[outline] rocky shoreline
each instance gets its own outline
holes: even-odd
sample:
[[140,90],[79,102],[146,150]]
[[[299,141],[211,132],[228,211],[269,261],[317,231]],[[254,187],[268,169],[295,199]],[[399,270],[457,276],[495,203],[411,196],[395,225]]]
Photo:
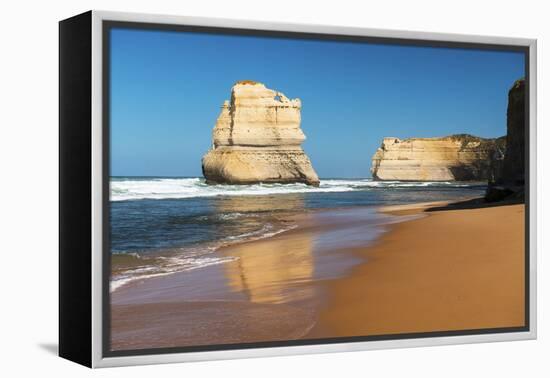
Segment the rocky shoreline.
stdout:
[[[202,172],[208,184],[297,183],[318,186],[320,182],[311,162],[301,146],[306,137],[301,128],[301,99],[288,99],[282,92],[267,88],[263,83],[247,80],[237,82],[232,88],[230,100],[225,100],[212,133],[212,148],[202,157]],[[500,200],[511,195],[523,196],[525,177],[525,82],[522,78],[514,83],[508,94],[507,135],[497,138],[483,138],[467,134],[457,134],[443,137],[402,139],[386,136],[372,158],[371,171],[374,181],[486,181],[489,185],[486,198],[490,201]]]
[[411,138],[403,140],[392,137],[384,138],[383,142],[372,158],[371,172],[374,180],[390,181],[486,181],[488,185],[485,200],[491,202],[507,199],[523,200],[525,193],[525,173],[526,167],[525,134],[525,106],[526,88],[524,78],[515,81],[508,93],[507,120],[507,134],[501,138],[487,139],[465,134],[454,135],[438,138]]

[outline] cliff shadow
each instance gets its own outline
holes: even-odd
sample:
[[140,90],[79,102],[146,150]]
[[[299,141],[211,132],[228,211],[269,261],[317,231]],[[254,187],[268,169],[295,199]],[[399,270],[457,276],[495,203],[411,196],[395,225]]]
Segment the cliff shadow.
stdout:
[[466,164],[459,164],[449,167],[451,173],[455,180],[460,181],[465,181],[486,180],[490,178],[490,161],[489,160],[485,161],[473,161]]
[[431,212],[452,210],[473,209],[485,208],[503,206],[507,206],[520,204],[524,204],[525,202],[523,198],[508,198],[504,200],[495,202],[489,202],[481,197],[468,200],[451,203],[447,205],[443,206],[432,207],[425,210],[425,212]]

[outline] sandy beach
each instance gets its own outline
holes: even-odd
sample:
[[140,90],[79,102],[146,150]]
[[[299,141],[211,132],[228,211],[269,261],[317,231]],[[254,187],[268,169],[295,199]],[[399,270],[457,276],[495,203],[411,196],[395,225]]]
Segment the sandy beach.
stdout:
[[[327,306],[321,312],[319,322],[307,337],[325,337],[406,333],[524,326],[524,204],[485,208],[439,211],[432,212],[424,218],[396,225],[373,246],[356,251],[368,257],[368,262],[357,267],[348,277],[328,283],[329,299]],[[393,209],[399,213],[411,213],[415,209]]]
[[111,337],[113,350],[306,339],[523,326],[524,322],[524,204],[512,204],[503,206],[454,209],[441,203],[379,208],[374,222],[371,208],[368,219],[358,210],[354,213],[332,210],[304,215],[299,220],[299,227],[270,238],[232,245],[221,249],[218,253],[234,257],[234,261],[183,274],[179,273],[131,283],[112,293]]

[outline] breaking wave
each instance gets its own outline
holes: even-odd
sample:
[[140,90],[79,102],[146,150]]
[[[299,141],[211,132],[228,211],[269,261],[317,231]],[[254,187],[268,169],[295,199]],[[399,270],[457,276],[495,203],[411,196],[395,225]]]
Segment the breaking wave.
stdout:
[[247,196],[270,195],[300,193],[322,193],[359,191],[388,188],[457,187],[470,187],[473,183],[449,182],[422,182],[376,181],[370,179],[322,179],[319,187],[314,187],[299,183],[291,184],[265,184],[243,185],[207,185],[203,178],[111,178],[111,201],[122,201],[148,199],[176,199],[223,196]]

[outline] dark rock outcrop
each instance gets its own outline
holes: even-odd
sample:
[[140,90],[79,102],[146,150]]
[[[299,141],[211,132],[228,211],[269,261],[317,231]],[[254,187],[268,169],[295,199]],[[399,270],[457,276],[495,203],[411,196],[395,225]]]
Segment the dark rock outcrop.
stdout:
[[499,163],[493,165],[492,175],[493,179],[489,184],[486,195],[486,201],[497,201],[509,198],[523,198],[524,192],[526,163],[525,150],[525,113],[526,109],[525,96],[525,83],[524,78],[516,81],[510,90],[508,96],[507,121],[506,149],[504,159]]
[[525,84],[524,80],[517,80],[509,92],[508,100],[507,119],[507,148],[503,163],[502,175],[499,180],[514,185],[524,185],[525,179]]

